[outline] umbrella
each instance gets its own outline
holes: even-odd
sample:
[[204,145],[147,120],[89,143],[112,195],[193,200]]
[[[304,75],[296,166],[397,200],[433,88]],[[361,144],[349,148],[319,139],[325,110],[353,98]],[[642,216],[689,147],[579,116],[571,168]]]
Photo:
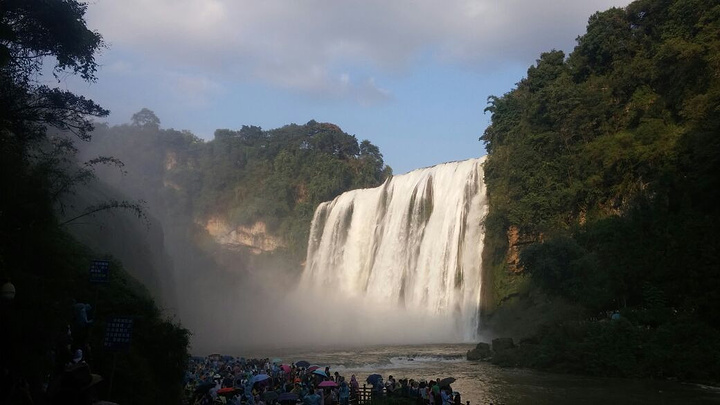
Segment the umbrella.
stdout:
[[289,374],[291,371],[291,367],[288,365],[281,365],[280,368],[285,372],[283,373]]
[[304,361],[299,361],[294,364],[297,366],[302,368],[302,367],[306,368],[310,366],[310,363],[306,361],[302,360]]
[[328,381],[324,381],[319,384],[318,387],[337,387],[337,385],[334,381],[330,380],[326,380]]
[[252,384],[266,380],[270,378],[270,376],[266,374],[260,374],[253,376],[250,380]]
[[263,399],[267,402],[271,402],[277,399],[278,397],[278,393],[274,391],[268,391],[263,394]]
[[382,379],[382,376],[378,374],[373,374],[369,376],[368,377],[366,381],[367,381],[367,383],[374,385],[378,380]]
[[321,367],[317,365],[312,365],[308,367],[307,368],[308,371],[313,371]]
[[448,377],[443,379],[439,382],[439,384],[441,387],[450,385],[452,383],[456,381],[456,379],[452,377]]
[[229,395],[235,393],[235,388],[231,387],[226,387],[218,390],[217,393],[219,395]]
[[278,358],[273,358],[272,361],[272,363],[276,363],[278,364],[282,363],[282,359]]
[[196,387],[194,392],[197,393],[207,393],[210,389],[216,385],[214,382],[205,382],[200,384]]
[[315,374],[320,375],[324,377],[328,377],[328,376],[325,372],[325,371],[318,369],[316,369],[312,372]]
[[298,399],[297,395],[291,392],[286,392],[281,394],[277,397],[277,401],[281,402],[285,401],[289,401],[294,402]]

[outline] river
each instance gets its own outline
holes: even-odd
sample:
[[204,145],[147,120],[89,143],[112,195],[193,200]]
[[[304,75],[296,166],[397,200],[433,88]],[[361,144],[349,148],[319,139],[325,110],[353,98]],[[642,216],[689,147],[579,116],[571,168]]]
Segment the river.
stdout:
[[362,383],[369,374],[379,373],[386,379],[390,374],[397,378],[432,379],[452,376],[458,380],[451,387],[461,393],[463,403],[470,401],[471,405],[482,404],[508,405],[519,404],[555,405],[574,404],[720,404],[720,388],[671,381],[632,379],[600,378],[548,373],[522,369],[501,368],[484,362],[473,362],[465,360],[465,353],[475,346],[468,344],[437,344],[410,346],[377,346],[335,349],[326,347],[309,350],[288,349],[242,353],[246,357],[279,357],[286,363],[303,360],[323,366],[329,366],[332,374],[337,371],[348,379],[354,373]]

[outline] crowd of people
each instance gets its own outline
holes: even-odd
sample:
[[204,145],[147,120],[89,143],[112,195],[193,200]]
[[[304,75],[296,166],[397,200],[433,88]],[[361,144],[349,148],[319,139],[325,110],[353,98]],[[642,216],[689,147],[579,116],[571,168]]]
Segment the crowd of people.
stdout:
[[293,405],[297,404],[310,405],[353,405],[388,397],[408,398],[414,400],[420,405],[462,405],[460,394],[453,391],[450,385],[455,380],[451,378],[426,381],[405,378],[397,380],[391,375],[385,381],[380,374],[372,374],[360,382],[355,374],[348,379],[327,367],[313,365],[306,361],[301,361],[284,364],[281,359],[249,359],[218,355],[212,355],[204,358],[194,357],[190,361],[186,376],[185,391],[186,403],[193,405],[226,404],[231,405]]

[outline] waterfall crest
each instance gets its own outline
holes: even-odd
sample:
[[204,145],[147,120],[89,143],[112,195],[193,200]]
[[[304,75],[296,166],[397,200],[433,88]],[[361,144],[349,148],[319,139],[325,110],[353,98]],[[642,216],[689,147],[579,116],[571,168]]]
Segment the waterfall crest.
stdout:
[[[478,332],[481,289],[481,262],[484,230],[481,223],[488,209],[482,167],[484,158],[442,164],[393,177],[377,188],[353,190],[319,206],[314,214],[308,246],[306,265],[300,287],[305,291],[315,290],[347,299],[367,309],[393,313],[400,316],[435,321],[433,328],[442,328],[442,333],[433,335],[435,340],[454,341],[475,341]],[[375,322],[371,316],[363,322]]]

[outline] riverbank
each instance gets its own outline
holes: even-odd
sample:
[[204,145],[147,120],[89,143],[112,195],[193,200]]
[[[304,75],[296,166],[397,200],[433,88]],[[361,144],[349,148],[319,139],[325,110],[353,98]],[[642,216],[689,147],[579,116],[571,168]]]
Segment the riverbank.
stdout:
[[469,359],[486,360],[496,365],[506,367],[524,367],[552,372],[607,377],[669,379],[712,386],[720,386],[720,333],[695,319],[679,317],[672,322],[650,327],[618,313],[615,319],[595,321],[566,321],[542,328],[538,333],[515,344],[510,338],[493,342],[492,346],[480,344],[467,354]]

